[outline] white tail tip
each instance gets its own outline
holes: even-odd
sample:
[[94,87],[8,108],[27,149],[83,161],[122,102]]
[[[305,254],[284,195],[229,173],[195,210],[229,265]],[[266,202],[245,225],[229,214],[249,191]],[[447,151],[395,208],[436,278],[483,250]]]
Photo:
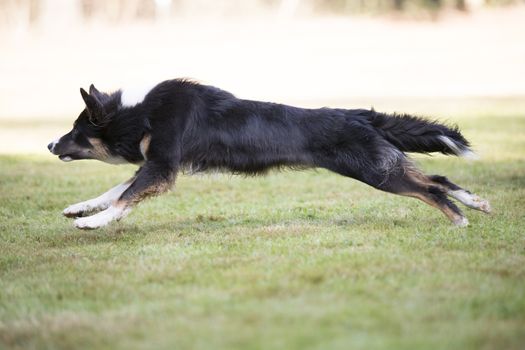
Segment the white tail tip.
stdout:
[[460,148],[453,140],[446,136],[438,136],[439,140],[445,144],[447,146],[458,156],[466,158],[466,159],[475,160],[479,159],[479,156],[467,147],[463,148]]
[[459,156],[469,160],[479,160],[480,158],[480,156],[476,153],[469,149],[465,150],[463,150],[459,155]]

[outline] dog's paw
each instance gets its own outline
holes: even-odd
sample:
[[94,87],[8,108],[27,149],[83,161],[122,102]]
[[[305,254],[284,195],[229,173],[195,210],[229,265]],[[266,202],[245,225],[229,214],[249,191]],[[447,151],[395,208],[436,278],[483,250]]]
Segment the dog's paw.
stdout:
[[111,221],[110,219],[103,217],[97,217],[98,215],[99,214],[91,216],[76,219],[74,222],[74,226],[79,229],[84,229],[88,230],[91,229],[95,229],[108,225]]
[[91,209],[87,204],[86,202],[82,202],[80,203],[74,204],[70,206],[63,210],[62,214],[67,217],[79,217],[91,210]]
[[465,190],[458,190],[449,192],[450,195],[468,207],[472,209],[478,210],[488,214],[491,212],[491,208],[490,204],[487,200],[483,199],[475,194],[469,192]]
[[476,204],[473,206],[475,210],[476,209],[488,214],[491,213],[492,209],[489,202],[487,200],[483,199],[476,195],[473,195],[473,202]]
[[109,205],[109,203],[104,203],[96,202],[92,200],[87,201],[78,203],[70,206],[63,210],[62,214],[67,217],[79,217],[84,216],[95,211],[106,209]]
[[454,220],[454,222],[453,222],[456,227],[467,227],[469,224],[469,222],[467,218],[462,216]]
[[119,220],[126,215],[129,211],[129,209],[120,208],[111,206],[107,209],[94,215],[85,217],[79,218],[74,221],[74,226],[79,229],[96,229],[108,225],[111,221]]

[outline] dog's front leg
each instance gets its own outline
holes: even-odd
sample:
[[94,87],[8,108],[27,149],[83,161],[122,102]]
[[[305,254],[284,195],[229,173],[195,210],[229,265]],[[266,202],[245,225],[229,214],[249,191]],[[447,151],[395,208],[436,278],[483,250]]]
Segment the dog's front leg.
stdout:
[[85,214],[106,209],[110,206],[112,202],[117,200],[127,188],[131,185],[135,178],[133,177],[127,181],[112,188],[98,197],[89,200],[74,204],[70,206],[63,210],[63,215],[67,217],[79,217]]
[[161,194],[169,189],[175,180],[177,169],[164,163],[160,163],[148,161],[138,172],[135,179],[116,201],[111,204],[108,208],[94,215],[86,217],[79,218],[75,220],[75,227],[82,229],[95,229],[106,225],[115,220],[119,220],[128,214],[131,210],[132,206],[149,196]]

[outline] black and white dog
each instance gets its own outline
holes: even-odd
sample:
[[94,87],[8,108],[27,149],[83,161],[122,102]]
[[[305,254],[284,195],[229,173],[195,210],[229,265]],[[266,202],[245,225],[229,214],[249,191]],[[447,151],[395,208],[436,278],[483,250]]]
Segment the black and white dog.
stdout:
[[488,202],[452,183],[445,177],[437,175],[427,176],[417,169],[404,152],[439,152],[452,155],[472,155],[467,141],[457,129],[408,115],[389,115],[365,109],[307,109],[272,103],[239,99],[230,93],[211,86],[202,85],[188,80],[176,79],[160,83],[140,96],[134,96],[125,90],[108,93],[99,92],[92,84],[88,92],[80,90],[86,106],[75,122],[71,131],[48,145],[50,151],[64,161],[83,159],[95,159],[110,163],[133,163],[141,166],[132,178],[96,198],[70,206],[63,211],[64,216],[76,217],[75,226],[82,229],[99,228],[124,217],[134,205],[149,196],[165,192],[172,186],[179,171],[188,169],[194,172],[221,170],[245,174],[260,174],[272,168],[292,167],[297,168],[320,167],[363,182],[380,190],[417,198],[441,210],[455,225],[464,226],[469,222],[456,205],[446,197],[454,198],[468,207],[488,213],[491,209]]

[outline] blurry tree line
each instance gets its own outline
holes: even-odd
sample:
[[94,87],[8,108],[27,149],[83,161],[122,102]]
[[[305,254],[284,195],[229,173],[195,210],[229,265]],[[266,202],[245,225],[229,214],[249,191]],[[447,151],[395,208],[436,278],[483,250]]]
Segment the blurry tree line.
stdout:
[[213,0],[41,0],[0,0],[0,25],[11,22],[16,16],[21,17],[30,24],[38,22],[41,17],[46,15],[50,16],[50,11],[45,9],[53,8],[55,16],[58,12],[64,15],[74,15],[86,20],[100,18],[114,21],[144,19],[153,20],[163,17],[172,17],[190,15],[230,16],[250,14],[275,14],[285,17],[290,17],[300,14],[314,15],[319,14],[358,14],[411,13],[425,11],[438,12],[444,9],[454,9],[466,12],[481,7],[525,3],[525,0]]
[[456,9],[462,11],[473,9],[484,6],[509,5],[519,3],[525,3],[523,0],[433,0],[311,0],[318,8],[331,10],[340,12],[340,11],[353,13],[372,12],[382,12],[415,10],[419,9],[424,10]]

